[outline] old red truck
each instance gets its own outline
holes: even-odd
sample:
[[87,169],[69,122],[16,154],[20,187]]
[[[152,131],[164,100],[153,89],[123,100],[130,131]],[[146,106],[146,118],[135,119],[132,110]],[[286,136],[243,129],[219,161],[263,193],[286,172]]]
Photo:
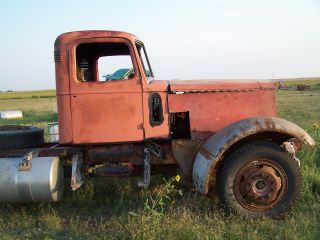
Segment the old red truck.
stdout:
[[[273,82],[265,81],[196,80],[182,81],[155,80],[149,59],[143,42],[134,35],[125,32],[109,31],[79,31],[61,34],[55,41],[54,52],[59,129],[59,143],[43,143],[43,130],[32,127],[2,126],[0,130],[1,149],[0,182],[0,201],[56,201],[61,198],[64,182],[63,167],[68,170],[68,160],[72,159],[72,165],[70,169],[72,189],[76,189],[82,184],[80,170],[87,176],[129,176],[135,174],[139,168],[143,170],[143,178],[138,185],[147,189],[150,182],[151,169],[166,170],[179,166],[181,174],[186,181],[192,181],[195,187],[204,194],[214,190],[223,204],[237,213],[254,217],[268,216],[275,217],[287,212],[297,200],[301,190],[300,162],[295,156],[295,151],[300,148],[301,143],[311,146],[315,145],[314,140],[302,129],[293,123],[276,117],[275,86]],[[111,73],[118,69],[125,69],[126,74],[112,78]]]

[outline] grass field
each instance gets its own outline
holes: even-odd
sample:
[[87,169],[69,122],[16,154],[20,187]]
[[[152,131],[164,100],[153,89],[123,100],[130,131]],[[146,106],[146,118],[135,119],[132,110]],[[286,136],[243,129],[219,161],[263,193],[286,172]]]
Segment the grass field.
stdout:
[[11,91],[4,92],[0,92],[0,99],[23,99],[36,98],[34,99],[41,98],[55,98],[56,95],[55,90],[40,90],[36,91],[28,91],[10,92]]
[[57,111],[55,92],[54,90],[46,90],[44,91],[15,92],[0,92],[0,111],[7,110],[22,110],[24,118],[20,119],[0,119],[0,125],[9,124],[29,125],[33,125],[41,127],[45,129],[46,140],[48,140],[48,130],[46,126],[48,122],[53,122],[57,121],[57,116],[56,109]]
[[[292,212],[280,220],[266,219],[254,220],[233,215],[227,214],[220,209],[215,197],[203,196],[193,189],[185,188],[182,183],[173,182],[175,189],[168,191],[163,198],[163,213],[159,213],[160,204],[155,206],[156,211],[150,211],[150,202],[145,201],[151,196],[155,196],[166,189],[163,177],[168,181],[172,176],[153,175],[150,188],[146,191],[136,187],[138,178],[98,178],[88,180],[84,186],[74,193],[67,187],[62,201],[57,203],[29,204],[0,204],[0,239],[179,239],[183,240],[188,239],[320,239],[320,147],[313,149],[303,149],[298,156],[301,160],[304,179],[304,187],[300,203],[296,206]],[[311,89],[305,92],[289,91],[277,91],[279,115],[300,125],[308,131],[319,144],[320,138],[320,93],[319,82],[310,82]],[[0,121],[0,124],[11,123],[32,124],[43,126],[48,122],[56,120],[57,116],[53,111],[55,104],[55,98],[48,93],[48,98],[38,98],[26,97],[20,100],[17,92],[11,100],[8,93],[0,93],[0,109],[23,109],[26,119],[17,121]],[[177,189],[182,189],[182,197],[178,193]],[[23,93],[23,97],[34,95]]]

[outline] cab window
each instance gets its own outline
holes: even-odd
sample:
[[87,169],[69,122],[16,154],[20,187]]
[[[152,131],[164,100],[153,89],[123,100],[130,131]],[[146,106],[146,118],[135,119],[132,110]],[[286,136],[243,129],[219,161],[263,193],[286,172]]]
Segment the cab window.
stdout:
[[152,80],[154,77],[149,60],[144,46],[143,43],[139,42],[137,42],[136,45],[139,55],[139,57],[143,67],[145,75],[146,76],[148,80]]
[[129,47],[124,43],[85,43],[77,46],[76,51],[76,71],[77,79],[81,82],[101,82],[116,81],[134,78],[135,74],[134,73],[132,59],[130,53]]

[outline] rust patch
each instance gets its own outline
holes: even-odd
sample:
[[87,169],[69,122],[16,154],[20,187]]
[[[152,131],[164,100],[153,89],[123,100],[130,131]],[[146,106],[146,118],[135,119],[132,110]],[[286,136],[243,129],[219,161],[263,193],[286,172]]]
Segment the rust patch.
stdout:
[[199,151],[199,153],[203,155],[203,157],[204,157],[209,161],[214,160],[214,156],[210,155],[212,154],[206,149],[207,148],[201,147]]
[[183,177],[187,180],[191,180],[192,178],[192,173],[194,162],[195,159],[201,145],[202,145],[203,141],[195,141],[188,139],[180,139],[178,140],[172,140],[171,145],[173,154],[178,163],[181,170],[184,176]]

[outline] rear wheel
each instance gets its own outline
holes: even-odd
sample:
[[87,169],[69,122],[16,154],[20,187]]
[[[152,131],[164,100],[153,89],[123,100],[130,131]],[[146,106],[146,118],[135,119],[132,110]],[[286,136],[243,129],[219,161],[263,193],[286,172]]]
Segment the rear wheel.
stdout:
[[265,141],[260,141],[247,144],[241,147],[233,153],[225,161],[219,169],[217,177],[217,194],[224,206],[234,211],[239,214],[251,217],[278,217],[291,210],[294,203],[298,200],[301,191],[302,179],[299,166],[292,156],[279,146],[273,143]]
[[0,150],[20,149],[25,148],[35,147],[39,146],[44,143],[44,130],[40,128],[32,126],[27,126],[7,125],[3,125],[5,126],[0,126]]

